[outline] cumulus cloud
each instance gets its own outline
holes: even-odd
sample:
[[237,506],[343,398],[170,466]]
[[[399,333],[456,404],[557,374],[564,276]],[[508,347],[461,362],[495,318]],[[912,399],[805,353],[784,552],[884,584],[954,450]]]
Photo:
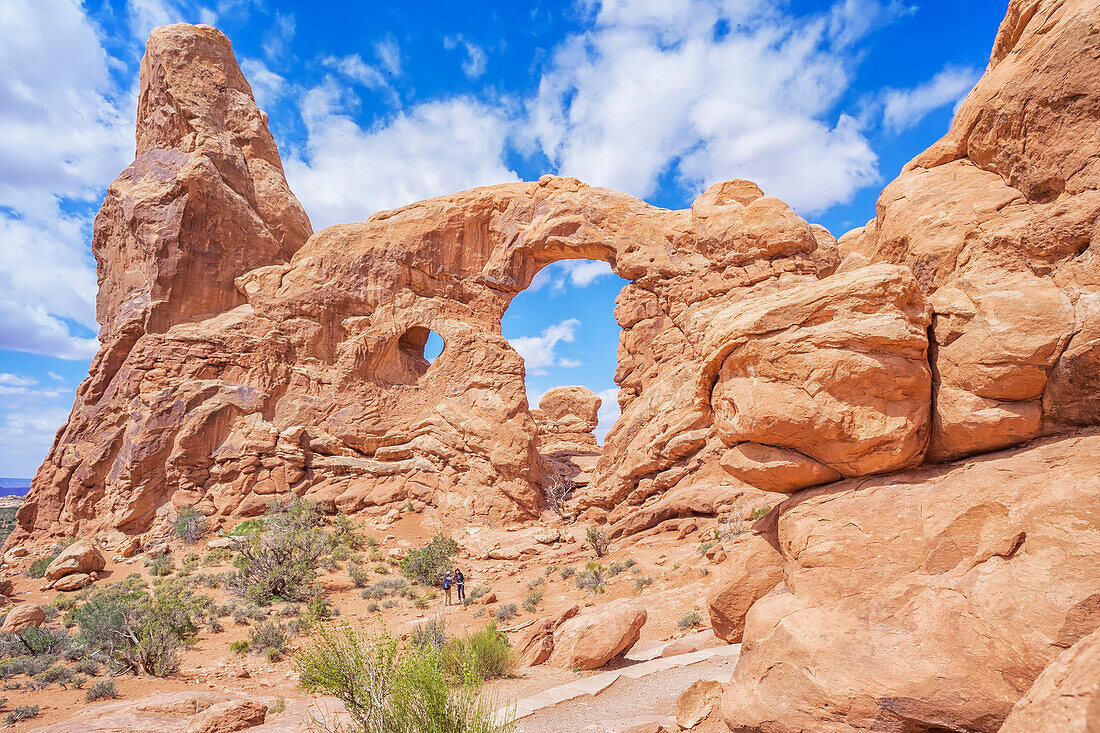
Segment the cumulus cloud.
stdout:
[[[769,2],[755,0],[721,5],[700,0],[607,0],[597,6],[590,30],[567,39],[555,51],[528,110],[527,143],[540,149],[562,173],[645,197],[655,192],[661,179],[670,173],[686,188],[697,190],[709,182],[739,176],[755,180],[769,193],[780,196],[807,213],[850,199],[858,189],[878,179],[877,158],[854,118],[833,112],[850,85],[851,44],[876,27],[896,16],[898,4],[869,0],[850,0],[835,5],[832,13],[795,19]],[[875,9],[870,20],[857,16]]]
[[0,414],[0,465],[4,466],[6,471],[16,477],[30,477],[35,473],[41,460],[48,450],[59,427],[66,422],[69,412],[67,407],[57,406],[46,408]]
[[575,318],[571,318],[545,328],[538,336],[526,336],[508,340],[511,345],[523,358],[528,375],[538,375],[546,373],[546,369],[559,363],[555,351],[557,344],[562,342],[573,343],[576,336],[576,331],[581,322]]
[[276,13],[271,28],[265,33],[262,45],[265,56],[271,61],[278,61],[287,54],[292,39],[296,31],[296,21],[293,14],[286,14]]
[[496,110],[472,98],[458,97],[422,103],[366,129],[345,111],[345,92],[330,78],[323,84],[305,92],[299,105],[307,133],[304,155],[288,155],[285,164],[287,177],[317,228],[331,224],[362,220],[377,211],[472,187],[519,180],[505,162],[505,147],[509,129],[507,120]]
[[909,89],[887,89],[884,95],[883,108],[883,123],[886,128],[896,133],[915,126],[931,112],[947,105],[958,103],[970,91],[981,75],[981,71],[975,68],[947,65],[929,80]]
[[583,288],[603,278],[614,274],[609,264],[602,261],[578,260],[565,260],[550,264],[538,272],[527,290],[535,292],[547,287],[554,293],[562,292],[568,286]]
[[0,130],[0,257],[0,347],[74,359],[86,359],[94,353],[97,342],[86,333],[97,328],[94,316],[96,273],[88,245],[92,212],[105,186],[127,163],[133,152],[132,101],[115,87],[110,75],[110,62],[95,27],[78,3],[61,0],[14,0],[0,6]]

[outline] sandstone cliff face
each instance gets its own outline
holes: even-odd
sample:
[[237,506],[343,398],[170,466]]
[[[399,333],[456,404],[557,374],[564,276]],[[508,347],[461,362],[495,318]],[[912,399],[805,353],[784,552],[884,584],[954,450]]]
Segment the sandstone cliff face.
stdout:
[[[1014,714],[1013,730],[1047,711],[1052,716],[1030,730],[1057,730],[1079,724],[1089,701],[1062,707],[1052,691],[1058,684],[1084,696],[1089,647],[1073,645],[1100,627],[1100,487],[1096,481],[1099,439],[1094,429],[1008,452],[800,491],[772,512],[764,535],[781,554],[782,579],[744,615],[743,652],[723,700],[724,718],[733,731],[996,731],[1047,665],[1060,658]],[[888,265],[902,267],[914,277],[926,305],[931,397],[924,462],[932,463],[985,453],[1097,423],[1100,214],[1100,14],[1089,0],[1014,0],[997,38],[989,69],[960,108],[948,135],[909,164],[881,194],[875,220],[841,238],[837,280]],[[852,477],[820,454],[822,444],[804,441],[804,426],[824,417],[817,409],[801,419],[762,405],[734,379],[728,392],[730,418],[716,422],[725,436],[749,440],[723,462],[727,470],[750,480],[757,463],[770,468],[771,491],[796,490],[815,482],[822,466]],[[868,400],[899,423],[883,434],[898,442],[876,457],[906,466],[908,421],[919,421],[903,376],[889,401]],[[771,347],[781,366],[791,362],[786,342]],[[858,425],[878,424],[864,413]],[[1078,657],[1057,656],[1073,646]],[[768,436],[756,445],[753,429]]]

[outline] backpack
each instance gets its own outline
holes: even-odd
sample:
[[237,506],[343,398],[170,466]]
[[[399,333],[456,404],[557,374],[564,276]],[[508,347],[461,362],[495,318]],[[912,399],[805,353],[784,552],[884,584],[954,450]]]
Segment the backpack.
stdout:
[[444,590],[449,590],[451,586],[451,578],[448,574],[443,580],[442,586]]

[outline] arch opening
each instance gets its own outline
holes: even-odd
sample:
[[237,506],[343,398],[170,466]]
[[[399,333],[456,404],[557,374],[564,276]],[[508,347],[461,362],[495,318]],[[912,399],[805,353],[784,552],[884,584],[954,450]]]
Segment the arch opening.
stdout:
[[[582,423],[592,422],[593,445],[598,449],[619,415],[615,374],[618,367],[618,347],[620,328],[614,316],[616,298],[628,281],[616,275],[605,260],[570,258],[548,263],[536,273],[529,286],[513,298],[502,318],[501,332],[525,361],[525,386],[529,407],[537,421],[551,418],[540,411],[540,401],[550,393],[552,397],[563,387],[579,386],[589,389],[601,402],[596,417],[576,415]],[[562,394],[558,394],[552,409],[556,414],[565,409]],[[587,408],[577,404],[575,411],[586,412]]]
[[445,348],[445,343],[441,336],[425,326],[413,326],[406,330],[398,340],[397,345],[403,370],[411,376],[413,382],[423,376]]

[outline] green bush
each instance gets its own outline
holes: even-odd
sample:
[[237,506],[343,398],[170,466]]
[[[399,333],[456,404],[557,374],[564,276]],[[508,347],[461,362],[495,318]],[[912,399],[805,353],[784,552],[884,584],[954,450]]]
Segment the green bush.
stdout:
[[706,552],[718,544],[717,541],[712,540],[701,543],[697,549],[698,554],[701,556],[705,556]]
[[237,542],[238,555],[235,560],[238,570],[232,584],[236,593],[264,606],[276,600],[306,600],[314,594],[313,581],[322,558],[330,549],[330,539],[321,527],[321,518],[312,504],[296,498],[290,502],[280,505],[273,505],[266,520],[256,531],[250,532]]
[[634,594],[639,594],[648,586],[654,582],[653,578],[649,576],[641,576],[634,579]]
[[418,625],[414,628],[410,636],[410,641],[417,646],[430,646],[438,650],[442,649],[447,641],[446,628],[445,621],[442,616],[437,616],[424,624]]
[[575,582],[578,588],[586,590],[592,593],[603,593],[605,589],[604,584],[605,580],[604,576],[607,570],[605,566],[594,562],[588,562],[584,570],[575,576]]
[[231,652],[242,656],[248,653],[251,648],[250,642],[244,639],[235,641],[230,644],[230,648]]
[[402,559],[400,565],[401,571],[406,577],[425,585],[431,585],[439,583],[450,566],[452,557],[456,555],[459,549],[457,543],[449,537],[441,533],[434,536],[429,544],[419,550],[412,551]]
[[85,693],[85,701],[92,702],[108,699],[117,699],[119,696],[116,683],[112,680],[102,680],[94,683]]
[[518,608],[516,604],[512,603],[504,604],[497,608],[495,615],[496,620],[503,622],[512,619],[518,615]]
[[610,546],[610,540],[602,529],[598,527],[592,526],[587,528],[586,535],[586,542],[591,546],[597,557],[603,557],[607,552]]
[[611,563],[608,569],[608,577],[614,577],[628,569],[632,568],[638,563],[632,558],[628,558],[624,560]]
[[18,706],[6,716],[5,721],[8,726],[13,725],[18,722],[39,716],[40,705],[29,705],[27,706]]
[[42,578],[49,565],[58,557],[63,550],[74,542],[74,539],[67,539],[59,542],[54,545],[49,555],[36,559],[30,564],[24,574],[31,578]]
[[355,587],[360,588],[367,587],[369,580],[369,574],[362,566],[355,564],[349,563],[347,567],[347,572]]
[[146,584],[139,576],[131,575],[123,581],[92,592],[87,601],[70,612],[81,629],[76,640],[89,651],[108,659],[113,669],[161,677],[171,674],[179,667],[179,648],[193,640],[198,629],[197,622],[213,605],[208,597],[197,595],[190,589],[175,581],[161,581],[149,592]]
[[300,684],[306,692],[331,694],[343,702],[355,730],[368,733],[503,733],[515,727],[511,720],[496,721],[488,704],[479,698],[476,678],[466,677],[457,686],[444,670],[440,652],[429,645],[400,646],[398,640],[386,634],[373,635],[346,625],[321,628],[310,646],[294,657],[294,665],[300,675]]
[[761,507],[754,510],[751,514],[751,520],[758,520],[770,513],[771,509],[770,507]]
[[286,651],[289,638],[285,624],[266,621],[251,628],[248,641],[250,649],[255,653],[267,653],[270,659],[273,653],[276,659]]
[[525,597],[523,603],[525,610],[532,613],[536,611],[543,597],[543,590],[530,590]]
[[562,580],[566,580],[573,576],[576,572],[575,568],[571,566],[561,567],[559,573]]
[[453,681],[460,681],[472,678],[481,681],[507,676],[515,669],[517,662],[516,656],[505,635],[499,632],[495,622],[490,622],[485,628],[472,634],[447,640],[439,647],[442,651],[441,658],[444,671]]
[[700,613],[693,611],[682,616],[677,623],[677,627],[681,630],[685,630],[698,627],[698,626],[702,625],[702,619]]
[[174,570],[174,562],[170,555],[166,554],[162,554],[155,557],[146,559],[144,565],[148,568],[151,575],[157,577],[162,577],[170,575]]
[[463,606],[467,607],[489,593],[492,589],[487,586],[477,586],[470,590],[465,596],[463,600]]
[[173,534],[187,544],[194,544],[206,534],[208,525],[207,517],[191,507],[186,507],[178,513],[173,525]]

